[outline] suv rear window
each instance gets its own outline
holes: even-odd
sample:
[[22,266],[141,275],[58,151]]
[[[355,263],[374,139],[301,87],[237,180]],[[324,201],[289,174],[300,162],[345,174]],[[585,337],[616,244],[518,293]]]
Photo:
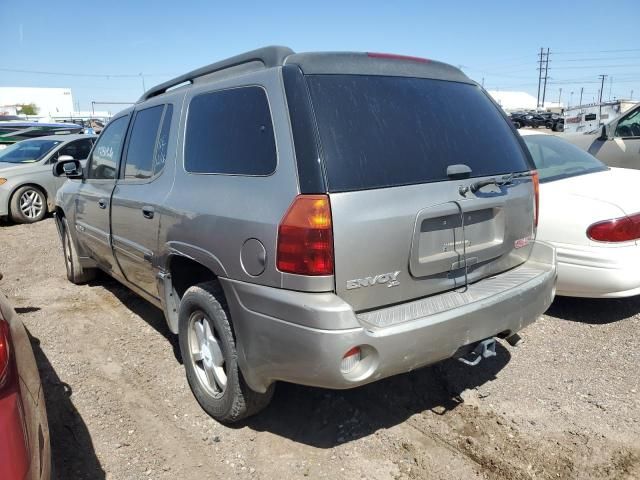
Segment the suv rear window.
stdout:
[[277,160],[272,121],[266,93],[261,87],[251,86],[207,93],[196,96],[190,101],[185,140],[185,169],[192,173],[203,173],[249,175],[255,176],[268,175],[275,171]]
[[316,116],[327,176],[329,191],[336,192],[388,187],[448,180],[446,170],[449,165],[466,164],[471,168],[473,177],[523,171],[531,168],[519,142],[497,108],[477,86],[462,83],[419,78],[350,75],[309,75],[307,79]]

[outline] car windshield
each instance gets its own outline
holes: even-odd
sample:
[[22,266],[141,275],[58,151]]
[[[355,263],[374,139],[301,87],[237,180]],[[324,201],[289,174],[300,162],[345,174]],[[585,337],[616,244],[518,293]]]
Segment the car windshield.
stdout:
[[33,139],[35,140],[27,140],[16,143],[3,150],[0,150],[0,162],[15,163],[33,163],[42,159],[45,155],[62,142],[62,140]]
[[551,135],[524,135],[523,139],[529,150],[539,173],[540,182],[548,182],[585,174],[603,171],[609,168],[590,154],[563,140]]

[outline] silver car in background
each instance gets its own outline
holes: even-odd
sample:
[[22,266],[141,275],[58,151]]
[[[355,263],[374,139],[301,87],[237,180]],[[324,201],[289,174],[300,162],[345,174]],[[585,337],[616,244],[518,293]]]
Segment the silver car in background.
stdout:
[[15,143],[0,151],[0,218],[7,217],[18,223],[32,223],[43,219],[48,211],[53,211],[56,192],[67,178],[53,177],[52,166],[60,159],[75,159],[84,163],[97,137],[92,135],[70,134],[68,135],[51,135],[25,140]]

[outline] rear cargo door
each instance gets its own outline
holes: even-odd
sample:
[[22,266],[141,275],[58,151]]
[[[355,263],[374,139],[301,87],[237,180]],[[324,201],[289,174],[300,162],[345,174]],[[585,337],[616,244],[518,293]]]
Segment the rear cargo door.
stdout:
[[[464,189],[479,180],[497,178],[515,172],[526,172],[532,167],[518,139],[498,109],[476,85],[432,79],[358,75],[308,75],[307,79],[316,118],[333,217],[336,291],[358,311],[377,308],[458,288],[463,292],[466,282],[474,282],[514,267],[526,260],[528,253],[527,243],[533,234],[533,187],[530,178],[522,178],[504,186],[486,185],[473,193]],[[472,171],[468,178],[448,178],[447,167],[463,163]]]

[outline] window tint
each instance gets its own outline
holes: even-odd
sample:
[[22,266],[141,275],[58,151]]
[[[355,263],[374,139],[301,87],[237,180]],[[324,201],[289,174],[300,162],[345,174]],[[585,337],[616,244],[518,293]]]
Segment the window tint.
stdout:
[[87,178],[92,179],[114,179],[115,177],[129,120],[129,116],[124,116],[110,122],[98,139],[90,161]]
[[208,173],[254,175],[268,175],[275,170],[277,161],[272,122],[266,95],[263,89],[258,87],[244,87],[235,89],[208,93],[196,96],[190,102],[186,134],[185,157],[185,170],[195,173]]
[[531,154],[539,174],[540,181],[544,183],[570,177],[607,170],[606,166],[590,154],[563,140],[551,135],[527,135],[522,137]]
[[173,109],[173,105],[169,104],[166,107],[162,123],[160,134],[158,137],[155,153],[154,162],[154,175],[161,171],[164,167],[166,160],[169,136]]
[[446,173],[448,165],[467,164],[472,170],[473,177],[529,170],[528,161],[515,135],[496,107],[477,86],[461,83],[419,78],[343,75],[312,75],[307,78],[316,115],[329,187],[329,191],[347,191],[449,180]]
[[126,156],[126,160],[124,172],[124,178],[129,179],[143,179],[150,178],[153,173],[153,164],[156,141],[162,115],[164,108],[164,104],[138,111],[136,114],[131,132]]
[[60,149],[57,154],[56,157],[63,155],[68,155],[72,157],[77,160],[83,160],[88,158],[90,152],[93,144],[93,140],[88,138],[72,142]]
[[637,110],[631,112],[625,117],[621,119],[617,126],[615,135],[619,137],[640,137],[640,109],[635,109]]

